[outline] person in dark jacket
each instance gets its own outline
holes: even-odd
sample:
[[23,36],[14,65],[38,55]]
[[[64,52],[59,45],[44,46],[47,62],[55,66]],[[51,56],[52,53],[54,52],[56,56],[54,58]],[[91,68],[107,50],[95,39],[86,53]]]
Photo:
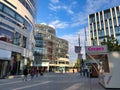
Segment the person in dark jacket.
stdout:
[[24,78],[22,79],[25,81],[27,81],[28,69],[26,67],[23,71]]
[[32,80],[34,76],[34,68],[32,66],[30,71],[31,79]]

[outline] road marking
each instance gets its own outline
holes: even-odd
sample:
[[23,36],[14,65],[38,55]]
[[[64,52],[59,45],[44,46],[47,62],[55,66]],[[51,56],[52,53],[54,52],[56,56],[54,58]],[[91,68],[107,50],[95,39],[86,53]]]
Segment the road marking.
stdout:
[[83,84],[78,83],[76,84],[75,84],[63,90],[75,90],[79,89],[82,85]]
[[29,85],[26,86],[13,89],[11,90],[19,90],[27,88],[34,87],[39,85],[46,84],[52,81],[47,81],[45,82],[35,84]]
[[13,84],[19,82],[23,82],[21,81],[15,81],[13,82],[12,82],[0,84],[0,86],[3,85]]

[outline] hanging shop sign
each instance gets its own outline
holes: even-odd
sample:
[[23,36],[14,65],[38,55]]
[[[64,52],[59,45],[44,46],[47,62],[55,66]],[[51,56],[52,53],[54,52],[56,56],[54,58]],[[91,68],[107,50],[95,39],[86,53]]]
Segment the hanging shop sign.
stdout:
[[79,46],[75,46],[75,53],[80,53],[81,51],[81,47]]

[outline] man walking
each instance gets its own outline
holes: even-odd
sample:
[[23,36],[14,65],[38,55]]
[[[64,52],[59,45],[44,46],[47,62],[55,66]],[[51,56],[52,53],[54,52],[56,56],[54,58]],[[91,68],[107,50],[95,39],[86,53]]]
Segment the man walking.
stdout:
[[27,67],[23,70],[23,76],[24,74],[23,80],[26,81],[27,81],[28,70]]

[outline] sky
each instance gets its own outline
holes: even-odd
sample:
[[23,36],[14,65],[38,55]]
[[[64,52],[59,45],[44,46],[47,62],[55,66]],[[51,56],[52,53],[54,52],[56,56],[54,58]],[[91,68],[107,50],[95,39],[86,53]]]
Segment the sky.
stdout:
[[82,48],[81,52],[83,55],[83,59],[85,59],[85,54],[84,56],[85,50],[84,52],[85,35],[84,31],[86,27],[86,33],[87,39],[86,44],[89,45],[89,41],[88,24],[88,15],[93,13],[101,11],[112,7],[120,5],[120,0],[38,0],[37,5],[37,10],[36,23],[40,24],[42,23],[50,26],[54,28],[55,28],[56,32],[56,36],[60,38],[62,38],[68,41],[69,43],[69,58],[71,62],[75,62],[77,59],[77,55],[74,51],[74,46],[78,46],[78,34],[80,34],[80,44]]

